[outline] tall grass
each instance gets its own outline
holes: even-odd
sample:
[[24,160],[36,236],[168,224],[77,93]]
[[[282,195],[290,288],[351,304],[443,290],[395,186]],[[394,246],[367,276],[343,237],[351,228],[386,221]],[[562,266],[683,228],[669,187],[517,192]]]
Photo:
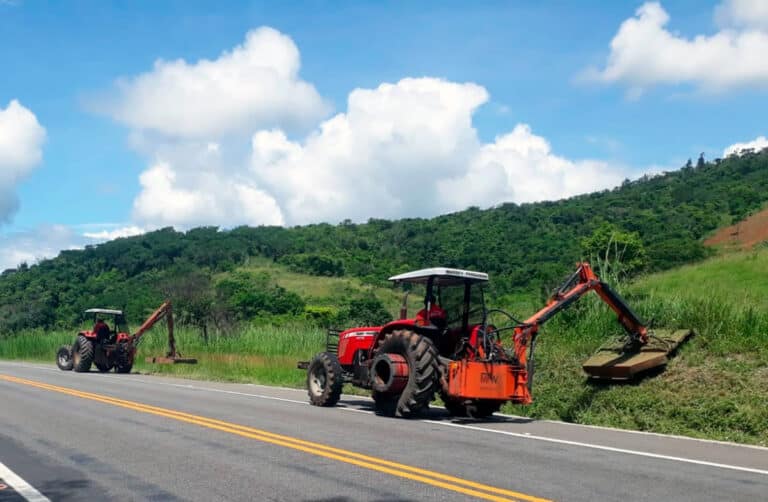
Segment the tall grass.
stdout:
[[513,412],[537,417],[754,443],[768,445],[768,306],[764,292],[768,294],[768,252],[759,252],[721,257],[702,264],[647,277],[634,284],[619,286],[620,291],[640,316],[658,328],[693,328],[697,335],[682,346],[663,373],[637,382],[621,385],[604,385],[589,382],[580,371],[580,363],[608,339],[622,333],[615,317],[597,298],[585,298],[545,326],[539,339],[534,390],[535,402],[531,407],[508,409]]
[[[307,360],[325,345],[325,332],[315,327],[297,324],[290,326],[258,326],[246,327],[237,333],[228,335],[211,334],[206,344],[198,331],[184,328],[174,330],[177,348],[184,356],[198,358],[198,365],[179,364],[167,365],[145,363],[144,358],[150,356],[164,356],[167,350],[167,331],[162,327],[155,328],[142,338],[135,366],[136,371],[151,372],[220,380],[299,386],[304,382],[304,374],[296,368],[296,361]],[[67,332],[60,331],[50,332],[35,330],[0,340],[0,359],[21,359],[53,362],[57,348],[64,344],[72,344],[77,331]]]

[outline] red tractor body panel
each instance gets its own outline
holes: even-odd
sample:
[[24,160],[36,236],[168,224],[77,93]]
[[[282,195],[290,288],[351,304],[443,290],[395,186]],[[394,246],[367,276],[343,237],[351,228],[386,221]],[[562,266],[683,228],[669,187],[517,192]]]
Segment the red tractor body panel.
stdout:
[[349,365],[353,364],[353,359],[358,350],[363,350],[367,352],[371,349],[382,327],[357,327],[343,331],[339,334],[338,351],[338,357],[340,365]]

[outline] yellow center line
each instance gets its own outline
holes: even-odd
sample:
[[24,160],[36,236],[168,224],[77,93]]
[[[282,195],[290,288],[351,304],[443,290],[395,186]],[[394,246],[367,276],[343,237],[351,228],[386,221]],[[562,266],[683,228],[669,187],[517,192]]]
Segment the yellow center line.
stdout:
[[504,489],[420,468],[296,438],[224,421],[145,404],[77,390],[11,376],[0,374],[1,380],[39,388],[129,409],[136,411],[164,417],[292,449],[376,471],[442,488],[482,499],[496,501],[523,500],[531,502],[547,502],[547,500],[518,492]]

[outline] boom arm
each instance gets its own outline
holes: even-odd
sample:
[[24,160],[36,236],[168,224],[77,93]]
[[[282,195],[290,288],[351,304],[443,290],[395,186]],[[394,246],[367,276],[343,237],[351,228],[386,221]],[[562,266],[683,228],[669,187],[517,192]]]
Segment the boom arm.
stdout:
[[170,301],[166,301],[156,310],[150,315],[132,336],[132,340],[135,346],[138,346],[142,336],[158,322],[165,318],[167,319],[169,351],[167,357],[173,358],[177,356],[174,337],[173,333],[174,329],[172,306]]
[[515,328],[514,342],[516,355],[521,364],[526,364],[527,346],[529,339],[532,345],[540,326],[557,314],[567,308],[590,290],[594,290],[610,307],[617,315],[620,323],[629,336],[632,343],[643,346],[648,340],[648,330],[645,325],[620,296],[606,283],[600,280],[587,262],[581,262],[577,269],[558,289],[549,299],[546,305],[532,316]]

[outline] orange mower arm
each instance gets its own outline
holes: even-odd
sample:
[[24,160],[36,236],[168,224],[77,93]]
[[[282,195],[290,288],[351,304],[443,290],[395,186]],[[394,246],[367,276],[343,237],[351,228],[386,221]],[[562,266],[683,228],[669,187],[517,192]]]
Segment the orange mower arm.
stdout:
[[574,273],[561,285],[549,299],[544,307],[515,328],[514,339],[515,354],[520,364],[525,365],[530,342],[531,350],[539,327],[558,313],[566,309],[589,291],[594,290],[600,297],[617,314],[619,322],[630,337],[631,343],[639,346],[648,343],[648,329],[645,325],[618,293],[613,290],[608,284],[599,279],[588,262],[581,262]]
[[132,336],[132,340],[135,346],[138,346],[143,335],[149,330],[158,322],[165,318],[167,319],[169,351],[166,357],[176,357],[176,352],[175,341],[173,333],[174,329],[172,306],[170,301],[166,301],[150,315]]

